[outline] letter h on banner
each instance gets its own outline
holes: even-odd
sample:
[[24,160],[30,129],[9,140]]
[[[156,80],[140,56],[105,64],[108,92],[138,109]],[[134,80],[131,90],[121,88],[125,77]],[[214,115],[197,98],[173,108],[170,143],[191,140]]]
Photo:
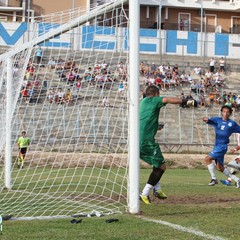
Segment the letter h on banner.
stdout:
[[198,38],[198,33],[194,32],[187,32],[188,37],[187,39],[183,39],[177,38],[177,34],[178,32],[174,30],[169,30],[168,32],[167,30],[166,45],[166,52],[171,53],[177,53],[177,46],[183,46],[183,45],[187,47],[187,53],[190,54],[197,54]]

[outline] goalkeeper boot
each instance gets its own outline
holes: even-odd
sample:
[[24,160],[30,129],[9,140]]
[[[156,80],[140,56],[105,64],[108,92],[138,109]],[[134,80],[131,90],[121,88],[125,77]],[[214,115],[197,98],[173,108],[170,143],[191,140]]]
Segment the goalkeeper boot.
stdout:
[[240,180],[239,179],[236,183],[236,187],[235,185],[236,188],[240,188]]
[[231,186],[231,182],[230,182],[227,180],[221,179],[220,181],[223,185],[230,186]]
[[209,182],[208,186],[214,186],[214,185],[218,184],[218,180],[216,179],[212,179],[210,183]]
[[140,200],[146,204],[151,204],[151,202],[149,196],[140,195]]
[[161,199],[166,199],[167,197],[167,196],[163,191],[159,190],[157,190],[153,189],[153,195],[158,198]]

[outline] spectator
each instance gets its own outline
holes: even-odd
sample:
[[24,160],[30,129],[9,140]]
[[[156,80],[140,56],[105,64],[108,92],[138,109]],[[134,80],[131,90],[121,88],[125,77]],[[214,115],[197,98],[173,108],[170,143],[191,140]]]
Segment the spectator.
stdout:
[[172,71],[176,73],[177,75],[178,73],[178,64],[175,64]]
[[104,96],[102,103],[104,107],[109,107],[110,105],[109,100],[107,96]]
[[212,74],[209,70],[205,73],[205,77],[208,79],[211,79],[209,78],[213,75]]
[[104,60],[101,65],[101,71],[102,73],[107,70],[107,64]]
[[202,73],[202,69],[200,67],[196,67],[195,69],[194,67],[194,72],[196,75],[200,75],[201,77]]
[[161,90],[166,90],[166,88],[167,86],[169,90],[170,84],[170,80],[167,75],[167,73],[162,81],[163,83],[163,89]]
[[94,71],[99,72],[100,72],[101,68],[101,65],[98,61],[94,66]]
[[219,69],[222,74],[226,73],[225,72],[225,61],[222,56],[221,59],[219,61],[220,65],[220,69]]
[[154,75],[151,75],[149,79],[148,80],[150,84],[151,85],[155,85],[155,79]]
[[214,58],[211,58],[209,61],[209,68],[210,66],[209,71],[212,73],[214,73],[215,65],[216,62]]
[[197,88],[197,84],[195,80],[191,83],[190,88],[191,88],[191,92],[193,92],[193,93],[197,94],[198,90]]
[[182,18],[180,21],[180,30],[183,31],[184,29],[184,23]]
[[206,100],[204,94],[205,93],[201,93],[199,94],[198,105],[201,107],[199,108],[203,107],[206,107],[207,105]]
[[35,88],[39,88],[40,86],[40,80],[39,82],[37,75],[36,77],[35,75],[33,84]]
[[59,88],[59,92],[58,90],[57,95],[56,99],[57,97],[56,102],[59,104],[63,104],[64,102],[64,91],[63,93],[62,88]]
[[[240,109],[240,95],[238,95],[235,101],[236,103],[236,110],[239,111]],[[240,145],[240,144],[239,143],[239,145]]]
[[223,102],[223,104],[224,106],[227,101],[228,97],[226,91],[224,91],[222,96]]
[[[185,99],[184,93],[182,91],[180,98],[180,99],[184,100],[182,99]],[[179,105],[181,108],[186,108],[186,105],[182,103]]]
[[48,98],[50,103],[53,103],[55,100],[55,90],[52,88],[50,88],[48,94]]
[[149,77],[150,75],[150,71],[149,66],[147,63],[144,68],[144,75],[145,77]]
[[151,74],[155,74],[155,73],[157,69],[157,67],[154,62],[153,62],[151,66]]
[[188,74],[188,82],[191,84],[193,81],[191,75],[192,74]]
[[81,89],[81,79],[78,79],[75,86],[77,91],[77,93],[79,93]]
[[29,95],[28,90],[27,88],[23,88],[21,92],[22,93],[22,97],[25,99],[25,103],[28,103],[29,99]]
[[215,101],[215,93],[216,95],[215,91],[211,91],[209,94],[209,98],[210,106],[214,106],[213,105]]
[[118,85],[118,93],[121,95],[125,94],[124,93],[124,85],[122,80]]
[[40,64],[43,56],[43,52],[41,48],[41,46],[38,46],[36,50],[37,64]]
[[155,79],[155,83],[157,87],[158,85],[159,89],[162,89],[162,80],[159,76]]
[[69,75],[67,77],[67,83],[71,85],[72,86],[73,86],[75,78],[73,71],[70,71]]
[[140,74],[143,75],[144,73],[144,62],[141,62],[140,65]]
[[69,58],[65,64],[64,67],[64,69],[69,70],[74,70],[75,66],[75,61],[74,63],[73,59]]
[[73,96],[70,89],[69,88],[64,96],[64,100],[67,104],[72,103],[73,97]]
[[47,66],[48,64],[48,69],[49,71],[53,69],[55,69],[56,65],[56,60],[55,62],[54,57],[51,57],[50,61],[49,59]]

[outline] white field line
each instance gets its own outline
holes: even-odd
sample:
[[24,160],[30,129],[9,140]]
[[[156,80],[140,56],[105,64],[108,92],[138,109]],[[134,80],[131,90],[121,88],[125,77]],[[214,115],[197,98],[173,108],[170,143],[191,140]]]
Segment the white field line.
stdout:
[[183,226],[160,220],[156,220],[140,216],[139,218],[143,220],[156,223],[167,226],[171,228],[175,229],[182,232],[186,232],[203,238],[209,240],[225,240],[224,238],[208,234],[205,234],[204,232],[196,230],[192,228],[183,227]]

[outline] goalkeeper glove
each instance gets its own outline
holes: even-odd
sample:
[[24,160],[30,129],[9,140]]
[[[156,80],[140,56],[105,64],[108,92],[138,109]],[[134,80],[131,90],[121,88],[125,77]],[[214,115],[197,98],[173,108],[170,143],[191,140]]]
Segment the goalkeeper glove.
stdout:
[[196,101],[192,99],[193,100],[182,99],[182,106],[188,106],[189,107],[194,106],[192,107],[197,107],[197,102]]

